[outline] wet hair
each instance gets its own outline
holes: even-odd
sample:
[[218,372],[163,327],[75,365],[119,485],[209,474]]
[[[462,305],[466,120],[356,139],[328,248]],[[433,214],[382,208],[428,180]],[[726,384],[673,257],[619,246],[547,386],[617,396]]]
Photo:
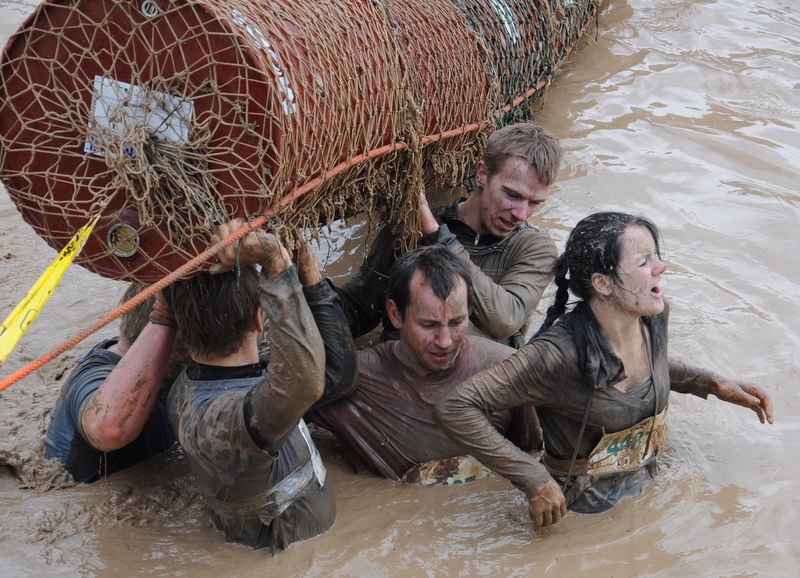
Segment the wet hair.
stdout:
[[466,283],[468,304],[472,302],[473,285],[469,267],[452,250],[442,245],[423,246],[402,255],[392,266],[389,273],[389,280],[387,290],[387,300],[393,300],[403,318],[410,302],[411,282],[415,272],[419,271],[426,283],[430,285],[435,295],[442,300],[446,300],[457,286],[459,276]]
[[178,282],[172,286],[172,308],[190,354],[206,357],[210,355],[225,357],[237,351],[249,333],[255,328],[254,317],[260,305],[258,273],[253,266],[241,267],[239,274],[235,271],[213,275],[205,272]]
[[660,258],[660,231],[648,218],[617,212],[599,212],[591,215],[581,220],[569,235],[564,252],[558,257],[553,266],[554,279],[557,289],[554,301],[547,311],[546,320],[536,335],[540,334],[551,326],[553,322],[565,312],[570,292],[580,299],[588,302],[593,298],[592,276],[596,273],[608,275],[615,279],[619,279],[619,266],[622,250],[622,235],[630,227],[636,225],[641,226],[648,230],[655,242],[655,252]]
[[550,186],[556,180],[563,155],[563,150],[559,143],[557,137],[536,123],[526,122],[507,126],[496,131],[489,137],[482,159],[490,176],[499,173],[506,160],[513,157],[522,158],[535,172],[540,183],[545,186]]
[[[149,298],[131,310],[123,314],[120,319],[120,340],[128,345],[133,344],[149,321],[149,315],[151,311],[155,297],[154,296]],[[132,282],[127,287],[120,301],[120,305],[128,301],[150,286],[144,283]]]

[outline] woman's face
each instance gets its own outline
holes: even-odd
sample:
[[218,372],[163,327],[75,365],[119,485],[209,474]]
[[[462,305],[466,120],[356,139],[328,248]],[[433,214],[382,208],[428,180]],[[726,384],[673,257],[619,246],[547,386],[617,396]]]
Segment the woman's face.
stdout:
[[640,316],[649,316],[661,313],[664,307],[663,294],[659,284],[666,267],[657,254],[655,241],[649,231],[641,225],[631,225],[623,232],[621,240],[621,251],[618,274],[613,280],[613,296],[621,310]]

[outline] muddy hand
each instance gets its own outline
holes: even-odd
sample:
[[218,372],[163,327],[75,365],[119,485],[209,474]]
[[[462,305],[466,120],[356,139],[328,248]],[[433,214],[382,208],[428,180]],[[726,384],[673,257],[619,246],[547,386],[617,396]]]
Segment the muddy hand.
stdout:
[[244,227],[251,229],[244,237],[221,250],[216,255],[219,262],[211,267],[210,272],[215,274],[231,270],[236,266],[237,262],[241,265],[260,264],[266,277],[270,277],[282,271],[291,265],[291,260],[289,254],[275,236],[260,229],[252,229],[249,223],[243,219],[234,219],[228,223],[221,225],[217,234],[212,237],[212,241],[216,242],[229,236]]
[[318,258],[305,240],[301,238],[299,244],[296,255],[296,261],[298,277],[302,286],[307,287],[313,286],[322,281],[323,277],[321,271],[321,266]]
[[761,423],[773,423],[773,406],[769,394],[754,384],[745,382],[737,382],[715,374],[712,379],[712,385],[708,392],[713,394],[721,400],[752,409],[758,416]]
[[424,188],[424,186],[421,186],[420,191],[419,205],[420,217],[420,222],[423,235],[428,235],[436,232],[439,228],[439,224],[436,220],[429,206]]
[[150,322],[157,325],[168,327],[174,330],[178,329],[176,318],[173,310],[165,298],[163,292],[159,290],[156,294],[152,309],[149,315]]
[[558,522],[567,512],[566,504],[564,496],[559,486],[554,480],[550,479],[542,490],[536,495],[528,499],[529,505],[530,515],[534,523],[534,529],[536,530],[547,527]]

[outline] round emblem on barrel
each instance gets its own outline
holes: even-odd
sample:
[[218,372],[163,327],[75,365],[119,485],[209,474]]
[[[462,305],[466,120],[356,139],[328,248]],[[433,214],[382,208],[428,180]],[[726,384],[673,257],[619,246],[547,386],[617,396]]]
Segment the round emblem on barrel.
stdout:
[[139,237],[137,231],[132,225],[125,223],[119,223],[112,226],[109,230],[107,236],[107,243],[109,247],[113,252],[115,256],[122,258],[128,258],[133,256],[137,253],[139,246]]

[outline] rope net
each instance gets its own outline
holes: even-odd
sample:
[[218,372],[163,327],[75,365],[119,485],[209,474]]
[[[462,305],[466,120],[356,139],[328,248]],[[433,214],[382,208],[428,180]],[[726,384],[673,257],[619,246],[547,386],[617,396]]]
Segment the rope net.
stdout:
[[419,237],[417,201],[420,188],[458,184],[473,167],[490,133],[498,126],[526,118],[541,91],[530,91],[551,77],[596,11],[597,0],[203,0],[65,0],[44,2],[7,43],[0,64],[0,177],[25,220],[53,247],[59,248],[96,213],[102,215],[77,262],[106,277],[153,283],[203,252],[217,226],[233,217],[270,213],[270,225],[292,247],[300,230],[316,231],[333,221],[361,214],[390,223],[401,243],[411,247]]

